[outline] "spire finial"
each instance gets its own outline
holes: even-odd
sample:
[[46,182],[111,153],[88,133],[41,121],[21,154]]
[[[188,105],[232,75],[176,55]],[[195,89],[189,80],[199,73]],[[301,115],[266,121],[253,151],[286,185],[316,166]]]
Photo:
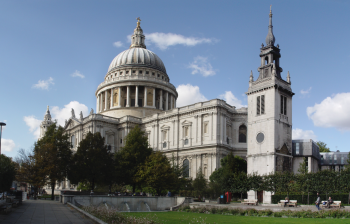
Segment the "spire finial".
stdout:
[[253,80],[253,73],[251,69],[250,78],[250,82],[254,81]]
[[138,20],[137,23],[137,27],[140,27],[140,21],[141,21],[140,17],[136,18]]
[[49,111],[49,105],[47,105],[47,111]]
[[287,82],[290,83],[290,74],[288,70],[287,78]]
[[266,39],[266,45],[269,46],[274,46],[275,40],[275,38],[273,34],[272,18],[272,8],[271,10],[272,5],[270,5],[269,21],[268,32]]
[[131,37],[131,43],[130,48],[146,48],[145,41],[145,36],[143,35],[143,31],[141,27],[140,26],[140,21],[141,21],[140,17],[139,17],[135,19],[137,19],[137,26],[134,30],[134,34]]

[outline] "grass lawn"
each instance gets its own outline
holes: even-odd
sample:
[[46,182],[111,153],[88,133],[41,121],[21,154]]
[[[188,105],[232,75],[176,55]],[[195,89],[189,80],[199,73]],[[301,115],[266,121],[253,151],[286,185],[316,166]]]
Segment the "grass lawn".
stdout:
[[350,219],[335,219],[297,218],[282,218],[262,217],[240,216],[210,214],[179,212],[139,212],[135,213],[132,212],[123,214],[128,215],[138,217],[142,217],[147,216],[151,217],[155,215],[158,217],[158,221],[162,223],[170,224],[187,223],[202,223],[236,223],[251,224],[256,223],[263,224],[278,223],[289,224],[293,223],[302,224],[316,224],[325,223],[330,224],[335,223],[339,224],[344,223],[350,223]]

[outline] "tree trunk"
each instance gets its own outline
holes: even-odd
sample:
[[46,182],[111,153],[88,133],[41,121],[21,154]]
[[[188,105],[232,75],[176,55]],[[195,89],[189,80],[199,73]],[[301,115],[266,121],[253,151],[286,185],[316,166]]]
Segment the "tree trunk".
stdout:
[[111,194],[111,189],[112,185],[109,185],[109,194]]
[[51,184],[51,190],[52,188],[51,196],[51,200],[54,200],[54,194],[55,182]]
[[349,194],[348,204],[350,204],[350,191]]
[[94,180],[93,178],[91,185],[91,191],[95,190],[94,189],[94,184],[95,186]]
[[242,200],[242,191],[241,193],[241,202]]
[[308,206],[309,204],[309,191],[308,193]]
[[135,193],[136,185],[134,182],[133,187],[133,195]]

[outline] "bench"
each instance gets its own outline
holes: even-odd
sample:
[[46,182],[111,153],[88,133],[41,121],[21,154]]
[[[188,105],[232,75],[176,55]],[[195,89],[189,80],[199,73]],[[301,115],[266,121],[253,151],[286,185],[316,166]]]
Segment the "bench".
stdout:
[[19,204],[19,199],[7,198],[6,201],[6,203],[8,203],[12,205],[12,207],[17,207]]
[[[340,208],[341,206],[341,201],[334,201],[332,202],[334,203],[330,204],[330,208]],[[327,208],[327,204],[324,205],[323,203],[325,203],[323,202],[327,203],[327,201],[322,201],[320,205],[321,208]]]
[[[289,201],[286,205],[287,207],[294,206],[292,207],[297,207],[297,200],[289,200]],[[280,203],[279,201],[278,205],[283,207],[285,204],[285,200],[280,200]]]
[[256,199],[243,199],[245,200],[241,201],[241,204],[254,205],[258,205],[258,200]]

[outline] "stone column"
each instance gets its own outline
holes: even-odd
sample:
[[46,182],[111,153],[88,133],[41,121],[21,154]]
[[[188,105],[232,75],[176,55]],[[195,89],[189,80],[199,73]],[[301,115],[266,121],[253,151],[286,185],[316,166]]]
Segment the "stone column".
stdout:
[[130,107],[130,86],[127,86],[127,100],[126,107]]
[[121,107],[121,87],[118,87],[118,107]]
[[163,110],[163,91],[164,90],[160,89],[160,102],[159,109],[162,110]]
[[105,109],[103,110],[107,110],[107,105],[108,97],[108,93],[106,89],[105,94]]
[[99,111],[99,97],[100,99],[99,95],[99,93],[97,96],[96,109],[97,114]]
[[154,87],[153,90],[153,108],[155,108],[155,92],[156,92]]
[[100,112],[102,112],[103,108],[103,98],[102,100],[103,96],[102,91],[100,94]]
[[311,173],[312,171],[312,164],[313,166],[312,161],[312,157],[307,157],[308,159],[308,173]]
[[147,107],[147,88],[145,85],[144,90],[144,107]]
[[111,109],[114,105],[114,101],[113,103],[114,99],[114,88],[112,88],[111,91],[111,98],[110,107]]
[[135,100],[135,107],[139,107],[138,102],[139,94],[139,90],[137,85],[136,87]]
[[170,106],[169,110],[173,109],[172,106],[173,108],[172,102],[172,98],[173,100],[172,94],[170,94]]
[[170,93],[166,92],[166,103],[165,110],[166,110],[170,109],[168,107],[168,102],[169,98],[168,100],[169,96],[169,94]]

